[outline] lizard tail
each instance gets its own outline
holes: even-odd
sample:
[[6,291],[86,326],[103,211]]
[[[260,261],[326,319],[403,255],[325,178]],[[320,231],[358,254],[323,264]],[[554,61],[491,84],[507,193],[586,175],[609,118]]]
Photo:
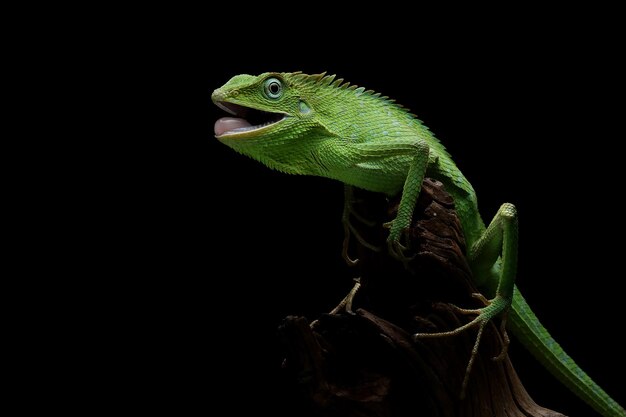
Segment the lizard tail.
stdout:
[[513,297],[512,308],[508,325],[512,332],[533,355],[541,363],[560,381],[580,398],[586,402],[599,413],[605,417],[626,417],[626,411],[589,377],[558,344],[541,324],[532,311],[516,287]]

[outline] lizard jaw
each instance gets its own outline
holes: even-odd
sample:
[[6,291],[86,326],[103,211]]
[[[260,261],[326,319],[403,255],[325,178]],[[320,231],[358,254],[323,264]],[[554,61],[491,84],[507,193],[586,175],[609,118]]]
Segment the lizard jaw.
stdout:
[[242,106],[237,104],[221,101],[214,101],[218,107],[236,117],[224,117],[217,120],[214,126],[214,133],[217,138],[228,137],[244,137],[253,132],[255,136],[269,126],[278,123],[286,118],[285,113],[273,113]]

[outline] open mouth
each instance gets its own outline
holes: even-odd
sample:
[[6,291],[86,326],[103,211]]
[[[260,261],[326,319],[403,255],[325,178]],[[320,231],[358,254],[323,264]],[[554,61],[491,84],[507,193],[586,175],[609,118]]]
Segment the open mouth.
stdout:
[[275,113],[267,112],[231,103],[215,101],[215,104],[223,110],[236,117],[224,117],[217,120],[214,126],[214,131],[216,136],[234,135],[259,130],[282,120],[286,117],[284,113]]

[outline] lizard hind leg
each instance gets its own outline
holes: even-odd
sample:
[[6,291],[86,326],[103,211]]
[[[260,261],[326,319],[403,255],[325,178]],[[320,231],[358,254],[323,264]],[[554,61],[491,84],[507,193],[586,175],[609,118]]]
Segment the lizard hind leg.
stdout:
[[[463,398],[471,370],[476,357],[485,326],[497,316],[503,313],[502,331],[504,329],[506,314],[511,304],[514,289],[517,261],[518,232],[516,211],[514,205],[506,203],[502,205],[494,218],[482,235],[471,248],[468,257],[475,277],[480,282],[480,278],[487,277],[483,282],[489,288],[495,288],[495,296],[491,299],[486,299],[482,294],[473,294],[474,298],[481,300],[486,306],[475,309],[465,309],[454,306],[457,312],[464,314],[476,314],[475,318],[470,322],[451,331],[432,333],[419,333],[415,335],[415,339],[443,337],[457,335],[470,328],[478,327],[478,332],[464,377],[461,394]],[[502,335],[503,345],[502,351],[494,360],[500,360],[505,357],[509,339],[504,330]],[[495,276],[490,272],[496,270]],[[500,267],[494,269],[494,265]]]

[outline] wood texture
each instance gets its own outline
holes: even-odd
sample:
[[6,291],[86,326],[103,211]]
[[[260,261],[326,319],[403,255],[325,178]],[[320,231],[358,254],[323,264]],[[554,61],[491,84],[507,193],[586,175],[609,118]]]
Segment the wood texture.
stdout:
[[563,415],[538,406],[529,396],[518,378],[508,357],[498,363],[492,360],[502,349],[501,335],[494,324],[486,329],[470,378],[465,400],[460,399],[462,381],[476,335],[475,329],[454,337],[413,340],[413,333],[452,330],[471,318],[455,313],[450,304],[471,308],[482,306],[471,295],[475,292],[466,260],[463,236],[451,197],[445,191],[441,183],[426,178],[415,212],[409,243],[415,256],[407,271],[401,263],[389,257],[385,244],[386,230],[380,225],[393,217],[398,201],[387,202],[381,195],[355,190],[355,211],[376,225],[369,226],[353,218],[352,224],[363,238],[382,249],[375,252],[360,244],[353,237],[352,256],[358,255],[362,286],[354,301],[354,314],[321,315],[313,327],[302,317],[287,317],[279,329],[286,351],[285,372],[301,397],[302,415],[320,416],[371,417],[439,416],[444,417],[514,417],[554,417]]

